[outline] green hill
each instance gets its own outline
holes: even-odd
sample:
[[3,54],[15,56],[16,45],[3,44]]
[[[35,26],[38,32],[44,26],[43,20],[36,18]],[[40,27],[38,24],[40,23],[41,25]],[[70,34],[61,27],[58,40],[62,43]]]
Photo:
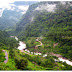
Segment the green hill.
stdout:
[[[48,50],[47,43],[46,43],[48,40],[53,42],[50,47],[53,51],[53,52],[58,53],[59,53],[65,57],[71,60],[72,58],[71,50],[72,46],[72,42],[71,44],[72,38],[72,9],[71,2],[65,2],[65,4],[63,4],[60,2],[53,3],[55,2],[52,3],[56,4],[56,7],[53,13],[53,10],[52,12],[48,12],[43,9],[41,12],[41,10],[37,12],[38,11],[33,12],[34,15],[34,13],[37,14],[33,16],[35,16],[33,20],[34,21],[30,21],[27,23],[26,24],[24,20],[26,19],[26,21],[29,19],[27,17],[22,17],[25,18],[25,19],[22,19],[17,28],[19,30],[15,31],[18,32],[18,37],[22,40],[24,40],[28,37],[39,37],[43,36],[41,37],[46,37],[45,40],[43,40],[45,43],[44,48],[46,48],[46,53]],[[38,4],[33,5],[29,6],[35,9],[30,9],[30,7],[26,14],[26,16],[30,13],[30,14],[33,13],[28,11],[34,11]],[[59,43],[58,48],[57,46],[54,50],[53,46],[53,43]],[[43,5],[48,2],[41,2],[39,4]],[[29,15],[30,20],[32,18],[30,18],[31,16]],[[27,43],[27,40],[26,41]]]
[[[34,37],[41,36],[45,36],[46,38],[46,35],[52,31],[55,31],[64,32],[64,35],[66,33],[67,35],[67,30],[69,35],[71,31],[72,21],[71,23],[72,17],[72,13],[71,9],[72,11],[72,6],[69,6],[71,5],[67,3],[64,5],[59,2],[57,3],[56,1],[56,7],[55,12],[48,12],[44,10],[43,9],[41,13],[41,11],[36,12],[38,11],[34,11],[36,7],[40,4],[44,4],[46,2],[42,3],[44,2],[37,4],[34,5],[34,4],[30,6],[27,12],[23,17],[23,18],[17,25],[16,32],[17,32],[19,36],[33,37],[34,35]],[[32,16],[34,16],[33,21],[30,20]]]

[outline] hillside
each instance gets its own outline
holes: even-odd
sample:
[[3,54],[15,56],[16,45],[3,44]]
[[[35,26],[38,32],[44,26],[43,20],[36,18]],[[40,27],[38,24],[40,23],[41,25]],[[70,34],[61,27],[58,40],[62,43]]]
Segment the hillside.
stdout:
[[0,30],[13,31],[15,30],[12,30],[16,28],[16,24],[20,19],[22,15],[26,13],[27,9],[29,6],[30,5],[35,3],[37,2],[32,1],[34,2],[27,1],[29,2],[25,1],[16,1],[14,2],[9,4],[9,6],[5,8],[0,8]]
[[[44,9],[45,8],[42,8],[46,6],[43,4],[47,4],[49,2],[40,2],[40,3],[34,4],[30,6],[27,12],[23,17],[23,19],[19,22],[17,26],[16,31],[18,35],[18,36],[20,39],[25,41],[26,39],[26,42],[28,45],[29,48],[29,45],[31,46],[34,46],[31,44],[30,45],[28,41],[29,38],[30,40],[30,37],[46,37],[44,38],[43,39],[44,43],[45,53],[47,53],[48,49],[46,49],[50,47],[51,48],[50,50],[55,53],[58,53],[67,58],[71,60],[72,59],[71,55],[72,57],[71,51],[72,45],[71,40],[72,42],[72,9],[71,2],[65,2],[65,4],[63,4],[60,2],[52,2],[49,4],[54,4],[52,5],[56,4],[56,7],[51,11]],[[53,48],[53,44],[55,43],[59,43],[57,47],[55,48]],[[51,46],[48,47],[47,43],[49,42],[47,41],[51,41],[51,43],[52,41]],[[29,20],[33,17],[31,16],[34,16],[33,21]],[[44,49],[41,47],[40,52],[44,52],[42,50]],[[40,8],[37,7],[39,4],[42,5],[38,7]],[[34,40],[31,40],[31,43],[34,43],[32,41]],[[34,11],[35,9],[39,9],[35,11]],[[54,7],[53,5],[52,9]],[[27,15],[28,14],[30,15]],[[34,51],[34,48],[33,49]]]
[[[53,29],[58,29],[58,30],[66,32],[67,28],[68,30],[70,26],[71,29],[72,23],[71,25],[72,15],[72,10],[71,12],[72,7],[70,2],[65,4],[63,4],[59,2],[54,2],[50,3],[52,7],[52,3],[53,5],[52,9],[53,7],[54,9],[51,11],[50,12],[48,8],[48,10],[44,9],[46,10],[43,9],[42,8],[45,7],[44,3],[45,4],[47,4],[48,6],[49,2],[39,2],[41,3],[34,4],[30,6],[25,15],[23,15],[22,19],[18,24],[17,22],[16,32],[19,33],[20,36],[24,35],[24,36],[28,37],[29,36],[30,37],[35,36],[35,37],[43,35],[44,36],[46,36],[49,31]],[[44,6],[40,9],[42,10],[34,10],[38,8],[39,7],[37,6],[42,6],[40,5]],[[54,8],[54,4],[56,7]],[[50,6],[49,8],[51,8]]]
[[[14,56],[14,52],[13,51],[15,48],[16,47],[18,46],[18,43],[15,39],[11,38],[10,37],[10,36],[7,32],[3,31],[0,30],[0,70],[16,70],[15,65],[14,59],[11,58]],[[7,58],[8,56],[8,60],[6,57],[7,53],[8,54]],[[5,60],[7,60],[7,61],[6,63]]]
[[0,18],[0,30],[8,30],[14,28],[15,30],[16,24],[19,20],[22,15],[22,13],[20,12],[16,12],[16,10],[12,11],[14,10],[9,10],[5,9],[3,12],[2,16]]
[[[44,71],[44,70],[48,71],[55,70],[72,70],[72,2],[70,1],[66,1],[61,2],[57,1],[45,1],[41,2],[21,1],[17,1],[13,3],[10,4],[14,4],[17,5],[13,7],[15,8],[15,10],[11,10],[5,9],[1,15],[0,20],[0,40],[0,70],[11,70],[24,71],[28,70],[35,71],[39,70]],[[24,9],[22,10],[18,9],[20,8]],[[21,18],[22,13],[24,13],[22,17]],[[18,6],[17,8],[14,7]],[[27,7],[29,6],[29,8]],[[26,11],[25,9],[26,7]],[[24,5],[26,6],[23,6]],[[28,8],[28,11],[27,9]]]
[[[20,32],[21,31],[24,30],[24,28],[26,24],[31,24],[34,21],[34,18],[39,15],[38,14],[41,14],[43,11],[48,13],[48,12],[53,12],[53,10],[55,7],[57,3],[59,3],[59,2],[38,2],[38,3],[33,4],[29,6],[28,10],[27,10],[26,14],[23,15],[21,20],[19,21],[19,23],[17,23],[16,31]],[[50,6],[52,6],[52,10],[50,10],[51,8]],[[44,7],[41,9],[41,6]],[[38,10],[40,8],[41,10]],[[46,8],[45,7],[46,7]],[[45,9],[44,8],[45,8]],[[49,8],[49,9],[48,8]],[[47,10],[48,9],[48,10]]]

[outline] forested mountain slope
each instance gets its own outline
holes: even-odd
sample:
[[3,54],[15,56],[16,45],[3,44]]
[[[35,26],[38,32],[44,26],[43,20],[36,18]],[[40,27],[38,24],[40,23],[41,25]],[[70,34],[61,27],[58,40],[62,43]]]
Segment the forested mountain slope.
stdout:
[[[15,67],[15,63],[13,59],[11,58],[14,57],[14,52],[13,52],[16,47],[18,46],[18,42],[14,39],[10,37],[10,36],[7,32],[3,31],[0,30],[0,70],[12,70],[17,69]],[[7,57],[6,58],[6,56],[7,56]],[[8,62],[5,62],[6,61]]]
[[[1,31],[0,29],[0,70],[32,70],[72,70],[72,64],[69,63],[72,63],[72,2],[67,2],[49,1],[50,2],[44,1],[46,2],[41,2],[34,4],[30,5],[29,8],[25,14],[23,15],[21,20],[17,23],[16,27],[16,31],[12,31],[5,32],[7,31]],[[4,54],[3,50],[7,52],[8,54],[8,59],[7,63],[4,62],[6,57],[5,56],[5,52]],[[11,37],[17,37],[15,36],[9,36],[12,35],[12,34],[17,35],[19,39],[17,41],[13,38]],[[68,64],[62,60],[67,60]],[[60,61],[59,57],[60,59],[61,57],[62,61]],[[20,50],[18,50],[19,48],[20,46]],[[8,32],[11,34],[9,35]],[[18,18],[17,15],[16,17]],[[19,5],[18,3],[17,5]],[[25,49],[24,47],[25,45]],[[22,51],[21,49],[22,47]],[[5,13],[6,15],[6,12]],[[9,15],[10,17],[10,14]]]
[[56,8],[56,4],[60,2],[39,2],[31,5],[30,5],[26,13],[26,14],[23,15],[21,20],[19,20],[21,21],[17,23],[17,26],[16,31],[20,32],[20,31],[24,30],[25,25],[28,24],[32,23],[33,22],[35,17],[39,15],[37,14],[41,14],[43,12],[48,12],[46,13],[50,12],[54,12],[55,8]]
[[[60,2],[39,2],[41,3],[34,4],[30,6],[27,12],[22,18],[22,19],[17,25],[16,32],[20,32],[20,34],[18,35],[22,36],[23,36],[23,35],[28,37],[29,36],[30,37],[35,36],[35,37],[43,35],[44,36],[46,36],[48,33],[49,32],[52,30],[56,30],[57,32],[57,30],[63,32],[61,31],[67,32],[69,29],[69,33],[70,32],[72,24],[71,19],[72,21],[72,9],[71,2],[65,2],[65,4],[63,4]],[[49,10],[49,8],[52,8],[50,7],[49,7],[45,9],[42,7],[49,6],[50,5],[53,5],[52,10]]]
[[19,11],[18,13],[16,10],[15,8],[15,10],[11,10],[5,9],[3,12],[1,17],[0,18],[0,30],[8,30],[13,28],[14,29],[15,29],[17,21],[19,21],[19,20],[22,15],[23,14]]
[[0,30],[4,30],[11,31],[16,28],[16,24],[20,19],[23,14],[27,11],[27,9],[29,6],[30,5],[34,3],[36,3],[36,0],[35,2],[33,1],[34,2],[26,1],[16,1],[12,3],[9,3],[9,6],[4,8],[3,7],[1,8],[0,6]]
[[[48,50],[47,48],[50,48],[50,50],[52,49],[54,53],[58,53],[71,60],[72,58],[72,53],[71,55],[72,48],[71,50],[72,46],[72,41],[71,43],[72,39],[72,6],[71,2],[66,2],[62,3],[60,2],[56,2],[56,6],[51,7],[54,8],[51,12],[48,8],[48,12],[47,9],[42,8],[46,6],[43,4],[48,2],[40,2],[42,5],[40,7],[39,6],[35,12],[34,11],[36,9],[31,10],[30,8],[29,10],[33,11],[33,13],[36,13],[33,15],[30,14],[32,13],[31,11],[29,16],[25,15],[24,14],[23,18],[19,23],[17,27],[16,32],[18,32],[18,37],[22,40],[24,40],[28,37],[46,37],[44,41],[43,39],[44,44],[44,48],[46,48],[46,53]],[[53,43],[52,44],[50,47],[47,46],[48,42],[48,40],[52,42],[58,43],[59,43],[58,46],[59,47],[53,48]],[[34,16],[33,20],[31,21],[32,20],[28,20],[32,18],[32,16]],[[35,5],[30,5],[34,7],[37,5],[37,4]],[[53,4],[55,4],[54,1]],[[27,14],[29,14],[30,13],[26,13]],[[26,16],[27,16],[28,17],[24,17]],[[29,22],[26,22],[27,21]]]

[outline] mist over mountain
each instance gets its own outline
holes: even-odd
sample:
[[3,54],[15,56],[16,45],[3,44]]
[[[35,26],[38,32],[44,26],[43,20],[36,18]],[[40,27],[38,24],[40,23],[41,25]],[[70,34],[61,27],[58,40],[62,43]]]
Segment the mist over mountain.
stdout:
[[[30,4],[30,2],[22,1],[17,1],[13,3],[10,3],[8,7],[6,8],[0,8],[0,29],[2,30],[6,30],[7,28],[7,30],[11,28],[11,29],[14,28],[15,30],[16,24],[22,16],[24,14],[25,14]],[[37,2],[32,2],[32,4],[35,3]],[[16,4],[19,3],[19,5]],[[21,4],[22,3],[24,4]]]
[[13,0],[16,2],[12,3],[9,3],[10,0],[6,0],[9,4],[7,5],[0,5],[0,70],[16,70],[18,71],[23,70],[21,71],[30,70],[35,71],[39,70],[43,71],[56,70],[54,71],[63,70],[72,70],[72,1],[43,1],[39,2],[35,1],[22,1]]
[[[48,32],[50,26],[51,27],[52,25],[52,28],[55,24],[55,26],[59,23],[55,23],[57,19],[55,19],[55,16],[59,16],[61,18],[62,17],[63,18],[63,14],[66,14],[65,10],[66,11],[68,11],[68,8],[71,9],[68,7],[72,7],[71,4],[72,6],[72,3],[70,2],[63,2],[55,1],[49,2],[51,1],[47,2],[49,1],[45,2],[47,1],[43,2],[41,2],[34,4],[30,5],[26,13],[26,14],[23,15],[21,20],[17,23],[16,32],[22,32],[22,36],[24,33],[25,35],[28,34],[27,36],[30,36],[28,35],[33,36],[34,35],[34,37],[36,33],[39,34],[37,33],[42,34],[42,30],[44,34],[45,33]],[[35,33],[33,35],[29,35],[32,33],[30,32]],[[62,15],[61,17],[58,15]],[[26,33],[27,32],[29,33]]]
[[[16,25],[19,27],[17,30],[23,29],[23,27],[27,24],[32,22],[35,17],[36,16],[44,11],[45,12],[54,12],[55,7],[56,9],[56,4],[60,2],[40,2],[35,4],[30,5],[25,15],[22,16],[22,20]],[[20,25],[19,26],[19,24],[20,24]],[[22,28],[21,29],[21,27],[22,27]]]
[[13,28],[15,25],[17,21],[19,21],[20,18],[18,18],[22,16],[22,13],[18,12],[5,9],[3,12],[2,16],[0,18],[0,29],[3,30],[7,29],[8,28]]

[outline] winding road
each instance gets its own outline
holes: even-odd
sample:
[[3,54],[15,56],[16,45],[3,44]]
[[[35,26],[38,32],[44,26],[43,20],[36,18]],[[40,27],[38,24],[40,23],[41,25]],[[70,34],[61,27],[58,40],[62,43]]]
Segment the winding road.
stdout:
[[8,54],[6,50],[2,50],[4,53],[5,51],[5,58],[6,60],[4,61],[5,65],[8,61]]
[[39,43],[40,41],[40,45],[38,45],[35,47],[42,46],[43,45],[41,41],[38,40]]

